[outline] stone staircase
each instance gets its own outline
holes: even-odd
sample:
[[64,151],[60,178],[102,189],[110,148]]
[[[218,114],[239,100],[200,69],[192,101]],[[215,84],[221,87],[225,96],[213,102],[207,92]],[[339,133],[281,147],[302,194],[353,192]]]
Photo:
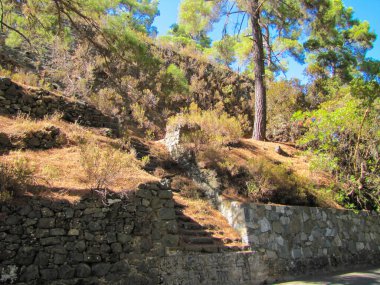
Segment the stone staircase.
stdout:
[[157,157],[152,155],[150,151],[149,146],[145,144],[140,140],[136,138],[132,137],[130,140],[130,147],[134,149],[136,152],[136,156],[138,160],[142,160],[145,156],[149,158],[149,162],[142,168],[149,173],[153,173],[158,166],[159,165],[159,161]]
[[[194,217],[184,213],[185,206],[179,203],[175,203],[175,209],[178,232],[180,240],[178,247],[168,248],[168,253],[187,252],[210,253],[233,252],[250,251],[251,249],[249,245],[243,243],[241,238],[232,238],[220,228],[213,224],[213,221],[209,219],[200,223],[195,220]],[[158,158],[151,154],[149,146],[137,138],[133,137],[130,140],[130,147],[136,150],[136,158],[143,161],[144,157],[149,157],[149,162],[145,165],[143,169],[148,172],[153,173],[159,166],[163,166],[164,163]]]
[[183,214],[183,205],[176,204],[175,207],[176,217],[180,239],[179,247],[171,250],[177,250],[189,252],[197,252],[210,253],[227,252],[246,251],[251,250],[249,246],[242,243],[241,238],[233,240],[227,237],[223,237],[223,232],[217,231],[214,225],[210,224],[206,224],[202,225],[198,223],[190,217]]

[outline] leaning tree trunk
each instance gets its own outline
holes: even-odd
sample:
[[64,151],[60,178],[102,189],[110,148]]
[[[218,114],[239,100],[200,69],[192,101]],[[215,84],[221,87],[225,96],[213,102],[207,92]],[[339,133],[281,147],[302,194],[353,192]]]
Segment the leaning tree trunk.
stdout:
[[249,4],[249,13],[251,16],[251,20],[253,40],[254,67],[255,85],[255,111],[254,122],[253,139],[260,140],[264,140],[266,133],[266,98],[265,79],[264,56],[264,52],[262,31],[259,22],[260,17],[260,13],[259,0],[252,0],[248,2]]

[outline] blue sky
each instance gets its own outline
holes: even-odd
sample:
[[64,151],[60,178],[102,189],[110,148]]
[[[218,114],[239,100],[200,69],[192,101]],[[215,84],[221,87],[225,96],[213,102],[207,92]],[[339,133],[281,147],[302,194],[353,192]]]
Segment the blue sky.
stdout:
[[[378,36],[373,49],[367,54],[368,57],[372,57],[380,60],[380,0],[343,0],[346,6],[354,8],[356,18],[369,21],[371,28]],[[168,31],[170,26],[174,23],[177,22],[178,8],[180,0],[160,0],[159,8],[160,12],[160,16],[155,19],[154,24],[158,29],[160,35],[164,35]],[[303,66],[291,60],[289,64],[289,70],[286,77],[290,78],[294,77],[300,79],[304,78],[303,73]],[[211,38],[214,40],[220,39],[221,35],[220,24],[215,30],[210,33]]]

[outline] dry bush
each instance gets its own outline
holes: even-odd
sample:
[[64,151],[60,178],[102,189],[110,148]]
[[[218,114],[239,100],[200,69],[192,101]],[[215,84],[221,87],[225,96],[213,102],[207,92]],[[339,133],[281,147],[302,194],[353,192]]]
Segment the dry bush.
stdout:
[[182,197],[184,197],[194,199],[198,199],[202,197],[204,197],[204,191],[199,187],[195,184],[195,182],[190,179],[186,177],[180,176],[178,176],[174,177],[171,183],[171,188],[180,192]]
[[44,119],[40,120],[31,118],[28,114],[20,113],[18,113],[16,117],[12,118],[12,125],[9,129],[9,132],[13,133],[17,133],[21,132],[23,133],[33,131],[47,127],[49,127],[53,124],[58,124],[62,122],[61,120],[63,115],[61,114],[63,113],[56,112],[56,113],[44,117]]
[[111,88],[104,88],[95,93],[92,94],[89,99],[91,103],[92,103],[101,111],[106,114],[113,116],[115,116],[119,113],[122,108],[123,103],[123,99],[122,97],[115,89]]
[[10,199],[15,195],[20,194],[27,190],[29,187],[35,183],[34,169],[31,167],[30,162],[26,159],[22,157],[18,157],[8,162],[0,162],[0,202],[6,201]]
[[197,150],[202,145],[222,146],[230,143],[237,142],[243,133],[239,122],[235,117],[231,117],[226,113],[220,110],[202,110],[194,103],[192,103],[189,108],[183,113],[173,117],[169,118],[168,127],[169,129],[178,126],[187,126],[188,130],[184,132],[182,140],[186,143],[194,145]]
[[97,57],[92,54],[90,47],[87,43],[80,43],[73,49],[68,48],[65,43],[57,39],[52,46],[50,56],[49,62],[47,63],[45,75],[54,82],[59,82],[62,86],[64,92],[68,95],[84,98],[88,98],[91,93],[91,89],[95,80],[94,75],[94,71],[96,67],[96,61]]
[[280,164],[276,164],[265,158],[256,158],[249,161],[248,165],[248,169],[251,175],[252,179],[247,182],[247,195],[254,200],[262,202],[269,202],[285,204],[308,204],[312,203],[306,192],[304,187],[307,182],[298,177],[290,170]]
[[11,78],[13,82],[14,81],[25,85],[42,87],[48,89],[49,89],[49,85],[44,82],[39,76],[34,73],[27,72],[21,71],[12,71],[0,68],[0,76],[5,77]]
[[132,112],[132,116],[134,120],[138,123],[140,128],[143,128],[147,120],[145,116],[145,111],[143,107],[139,104],[137,103],[135,103],[131,105]]
[[138,168],[138,163],[133,153],[128,153],[108,146],[100,145],[94,142],[92,142],[81,145],[81,163],[86,175],[91,188],[94,190],[104,190],[110,188],[114,183],[118,179],[123,175],[128,168]]
[[78,124],[67,123],[62,120],[62,114],[57,112],[51,115],[45,116],[42,120],[34,119],[27,115],[19,113],[17,116],[11,119],[10,118],[2,117],[0,120],[0,126],[3,132],[12,136],[17,136],[22,135],[29,132],[34,132],[38,130],[42,130],[49,127],[53,126],[58,128],[62,131],[62,135],[58,139],[58,144],[62,146],[65,145],[75,145],[80,144],[84,141],[92,137],[97,136],[91,130],[91,128],[87,128]]

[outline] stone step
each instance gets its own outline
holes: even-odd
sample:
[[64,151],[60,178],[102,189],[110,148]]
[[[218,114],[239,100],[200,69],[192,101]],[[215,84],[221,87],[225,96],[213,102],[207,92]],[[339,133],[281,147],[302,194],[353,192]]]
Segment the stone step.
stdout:
[[192,245],[186,244],[188,245],[181,246],[181,248],[183,251],[190,252],[194,252],[211,253],[216,253],[220,252],[220,246],[216,245]]
[[206,229],[201,225],[196,223],[190,222],[180,222],[178,226],[183,229],[190,230],[199,230]]
[[252,250],[250,246],[248,245],[233,245],[229,246],[227,245],[220,247],[220,251],[223,252],[227,252],[236,251],[234,252],[241,251],[250,251]]
[[251,252],[251,248],[247,245],[235,246],[212,245],[199,245],[187,244],[183,244],[178,247],[174,248],[167,248],[167,252],[169,252],[169,256],[172,253],[179,252],[177,251],[184,252],[190,252],[209,253],[230,252]]
[[130,145],[136,152],[138,158],[141,159],[141,158],[150,154],[150,150],[149,147],[138,140],[134,138],[133,137],[130,141]]
[[241,238],[237,239],[224,238],[220,239],[222,240],[224,244],[235,243],[241,243],[242,241],[242,239]]
[[203,226],[203,227],[208,229],[211,230],[215,230],[216,228],[216,226],[212,224],[206,224],[204,225]]
[[197,237],[189,236],[186,236],[182,237],[182,239],[185,243],[190,244],[194,244],[203,245],[207,244],[208,245],[214,244],[214,239],[210,237]]
[[185,222],[193,222],[193,219],[189,217],[182,214],[183,215],[177,215],[176,218],[177,220]]
[[179,234],[183,236],[208,236],[211,234],[207,232],[206,231],[194,230],[185,230],[181,229],[180,231],[179,229]]

